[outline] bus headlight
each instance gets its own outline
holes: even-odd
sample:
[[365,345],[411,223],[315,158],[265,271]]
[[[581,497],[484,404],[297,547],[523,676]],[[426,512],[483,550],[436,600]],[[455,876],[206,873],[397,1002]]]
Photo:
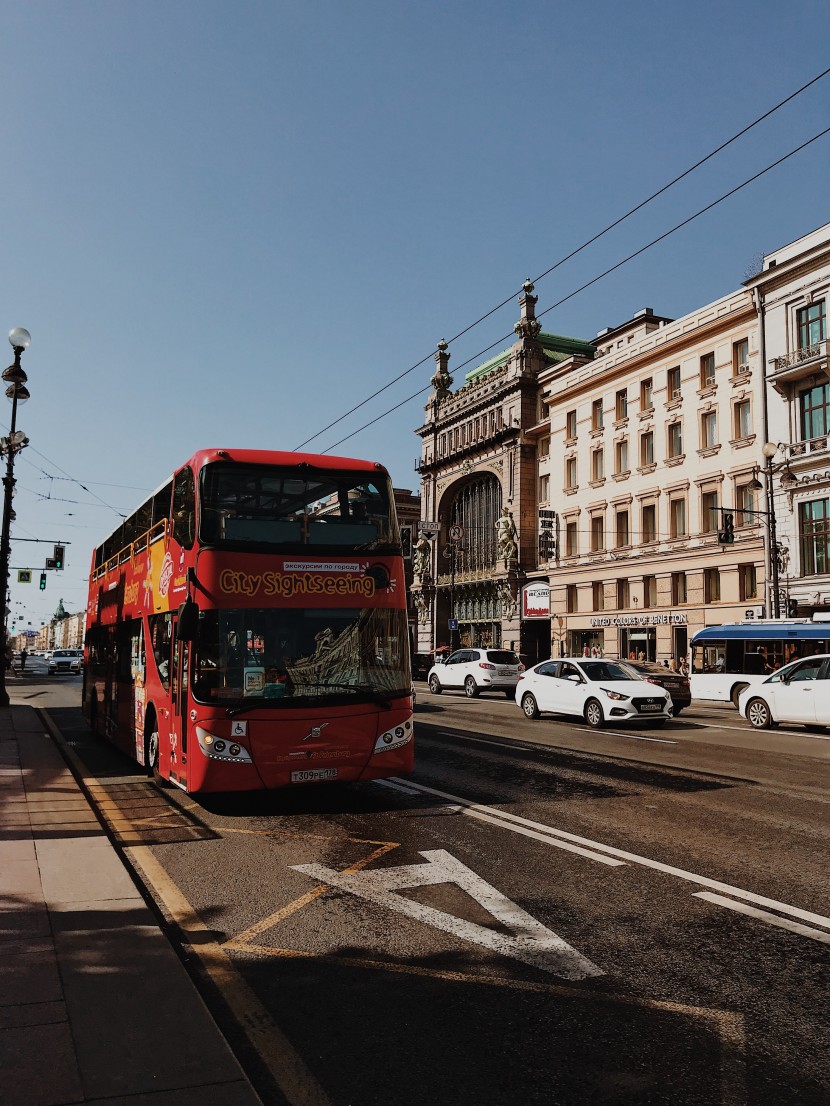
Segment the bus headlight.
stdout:
[[243,763],[252,763],[252,758],[245,747],[235,742],[229,744],[225,739],[216,737],[203,728],[196,726],[196,733],[199,745],[203,754],[210,759],[224,762]]
[[375,754],[400,748],[413,739],[413,722],[411,718],[401,725],[390,728],[380,735],[376,742],[374,749]]

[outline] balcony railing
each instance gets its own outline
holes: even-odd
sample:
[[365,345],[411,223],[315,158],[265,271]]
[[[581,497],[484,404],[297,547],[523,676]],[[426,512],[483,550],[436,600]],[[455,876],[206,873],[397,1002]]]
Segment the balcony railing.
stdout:
[[791,457],[808,455],[810,453],[825,451],[828,449],[828,436],[822,436],[811,439],[792,443],[789,448],[789,453]]
[[773,358],[774,373],[795,367],[807,362],[827,356],[828,352],[828,343],[826,339],[820,342],[795,350],[785,356]]

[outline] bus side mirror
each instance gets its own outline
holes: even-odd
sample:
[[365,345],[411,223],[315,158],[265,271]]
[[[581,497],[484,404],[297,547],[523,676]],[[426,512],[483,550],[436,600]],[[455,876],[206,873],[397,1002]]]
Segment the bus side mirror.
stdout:
[[185,642],[190,642],[195,639],[198,627],[199,607],[193,599],[187,599],[178,609],[177,635],[179,640]]

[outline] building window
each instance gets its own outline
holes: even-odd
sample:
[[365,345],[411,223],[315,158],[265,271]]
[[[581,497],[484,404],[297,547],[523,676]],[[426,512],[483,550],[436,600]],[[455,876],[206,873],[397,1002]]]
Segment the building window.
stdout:
[[711,387],[715,385],[715,353],[711,352],[700,357],[700,388],[706,388]]
[[673,572],[671,578],[671,586],[672,590],[671,597],[672,605],[683,605],[687,603],[687,578],[685,572]]
[[749,398],[734,403],[734,435],[735,439],[741,439],[749,437],[751,433],[751,407]]
[[566,613],[576,613],[578,610],[578,598],[577,585],[569,584],[566,588]]
[[642,381],[640,385],[640,408],[642,412],[653,408],[653,383],[651,377]]
[[577,437],[577,410],[572,410],[567,412],[566,419],[566,439],[573,440]]
[[577,457],[570,457],[565,459],[565,489],[575,489],[578,487],[577,480]]
[[799,393],[801,440],[806,441],[825,436],[830,425],[830,383],[821,383]]
[[735,494],[735,499],[738,517],[737,521],[739,526],[749,525],[755,523],[755,490],[748,484],[736,485]]
[[576,521],[568,521],[566,524],[565,537],[565,552],[567,557],[573,557],[578,555],[578,533]]
[[628,439],[622,439],[615,444],[615,473],[619,475],[629,471]]
[[720,585],[720,573],[718,568],[704,569],[704,602],[708,604],[720,601],[721,596]]
[[627,388],[616,392],[616,419],[619,421],[628,417],[628,397]]
[[801,575],[806,576],[828,572],[830,568],[830,499],[821,499],[799,504],[799,538],[801,554]]
[[617,589],[617,609],[621,610],[631,607],[630,598],[630,584],[627,578],[617,579],[616,591]]
[[604,519],[604,515],[595,515],[591,517],[591,527],[590,531],[591,539],[591,552],[599,552],[604,550],[605,546]]
[[757,598],[757,590],[756,567],[754,564],[744,564],[738,566],[739,570],[739,597],[741,601],[744,601]]
[[539,479],[539,501],[542,503],[549,503],[549,493],[550,479],[548,474],[542,474]]
[[682,423],[678,421],[668,425],[668,458],[677,458],[683,456],[682,433]]
[[591,472],[593,481],[600,481],[604,479],[604,451],[601,447],[592,452],[591,459]]
[[538,455],[539,459],[547,459],[550,454],[550,437],[546,437],[539,440]]
[[719,497],[717,491],[708,491],[701,494],[701,533],[710,533],[718,530],[719,526]]
[[650,504],[642,506],[642,543],[654,542],[657,538],[656,519],[656,504]]
[[701,448],[705,449],[714,447],[717,443],[717,417],[715,411],[706,411],[701,416]]
[[616,545],[618,548],[630,545],[629,511],[626,509],[617,510],[616,517]]
[[603,403],[602,399],[594,401],[592,405],[592,430],[599,430],[603,429],[604,424]]
[[678,497],[670,500],[669,507],[670,529],[670,534],[672,538],[683,537],[687,535],[686,522],[686,499]]
[[592,589],[593,611],[600,611],[604,610],[604,583],[601,581],[595,581],[592,585]]
[[657,588],[656,577],[652,575],[643,576],[643,587],[644,591],[643,604],[645,608],[653,608],[657,606]]
[[733,373],[736,375],[749,372],[749,344],[748,339],[743,339],[733,344]]
[[669,401],[681,398],[681,370],[679,366],[667,369],[667,392]]
[[646,467],[654,464],[654,435],[653,431],[647,431],[641,435],[640,442],[640,467]]
[[800,309],[796,312],[797,320],[798,345],[801,350],[822,342],[826,337],[826,301],[822,300]]

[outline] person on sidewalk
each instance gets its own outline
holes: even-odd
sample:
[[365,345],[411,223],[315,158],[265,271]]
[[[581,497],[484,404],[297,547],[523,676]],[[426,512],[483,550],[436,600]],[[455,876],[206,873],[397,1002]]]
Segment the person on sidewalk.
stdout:
[[20,670],[21,676],[25,670],[26,661],[28,656],[28,653],[25,647],[21,649],[19,656],[20,664]]

